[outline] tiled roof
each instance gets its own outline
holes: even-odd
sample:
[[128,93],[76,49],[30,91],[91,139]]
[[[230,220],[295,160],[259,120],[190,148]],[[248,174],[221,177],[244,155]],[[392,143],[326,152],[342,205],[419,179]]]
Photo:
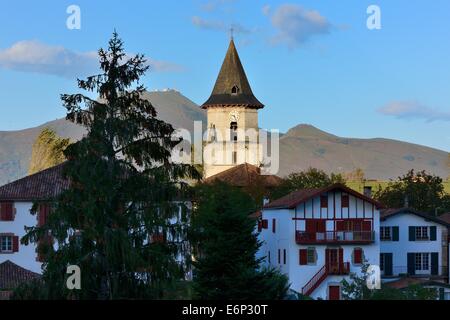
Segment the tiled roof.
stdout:
[[358,198],[363,199],[369,202],[374,204],[377,208],[381,208],[384,206],[375,200],[357,192],[341,184],[335,184],[330,186],[321,188],[309,189],[302,189],[291,193],[281,198],[274,200],[263,207],[268,209],[273,208],[294,208],[299,204],[311,199],[312,198],[324,193],[335,190],[340,190],[353,195]]
[[407,277],[403,277],[403,278],[393,281],[387,282],[384,284],[388,287],[396,289],[404,289],[412,285],[431,286],[443,287],[448,288],[450,287],[447,283],[426,279]]
[[236,166],[212,176],[204,180],[205,183],[209,183],[217,181],[225,182],[231,185],[239,187],[247,187],[255,185],[261,185],[269,188],[278,186],[283,181],[280,177],[273,175],[261,175],[259,168],[253,165],[246,163]]
[[[211,95],[207,101],[201,106],[204,108],[220,106],[239,106],[251,108],[263,108],[264,106],[253,94],[238,54],[233,40],[231,40],[224,60]],[[232,88],[236,86],[238,91],[233,95]]]
[[69,184],[67,180],[64,179],[62,173],[64,164],[61,164],[15,181],[0,187],[0,201],[31,201],[44,200],[56,197],[64,190],[68,188]]
[[450,224],[450,212],[448,213],[446,213],[439,216],[438,218],[443,221],[449,224]]
[[413,209],[409,208],[395,208],[397,209],[389,208],[391,209],[386,209],[381,211],[380,214],[380,218],[382,221],[387,219],[398,214],[412,214],[421,217],[426,220],[432,221],[445,226],[450,227],[450,223],[441,218],[443,217],[442,216],[436,217],[427,213],[417,211]]
[[0,290],[11,289],[15,288],[22,283],[35,279],[40,278],[41,275],[23,268],[17,265],[9,260],[6,261],[0,264]]

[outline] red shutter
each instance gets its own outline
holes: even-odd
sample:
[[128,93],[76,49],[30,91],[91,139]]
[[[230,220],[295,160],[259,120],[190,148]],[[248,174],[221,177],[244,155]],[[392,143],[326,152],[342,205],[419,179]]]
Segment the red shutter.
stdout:
[[342,195],[341,200],[341,206],[344,208],[348,208],[349,206],[349,196],[347,195]]
[[272,219],[272,232],[275,233],[276,231],[276,219]]
[[321,232],[322,233],[326,232],[326,220],[324,219],[320,219],[319,221],[318,219],[317,226],[317,232]]
[[328,208],[328,196],[321,196],[320,198],[321,208]]
[[48,204],[42,204],[39,206],[38,219],[38,225],[39,227],[44,225],[45,224],[46,224],[50,208]]
[[299,249],[299,264],[302,265],[307,265],[307,249]]
[[354,263],[357,264],[361,264],[362,262],[362,249],[360,248],[355,248],[353,254]]
[[268,227],[268,220],[267,219],[263,219],[262,222],[262,227],[263,229],[267,229]]
[[258,231],[259,233],[262,229],[262,221],[258,221]]
[[362,231],[370,231],[372,230],[371,225],[371,221],[363,221],[362,224]]
[[4,202],[0,204],[0,221],[13,221],[14,219],[14,207],[12,202]]
[[19,250],[19,237],[17,236],[13,236],[12,238],[12,242],[13,252],[18,252]]

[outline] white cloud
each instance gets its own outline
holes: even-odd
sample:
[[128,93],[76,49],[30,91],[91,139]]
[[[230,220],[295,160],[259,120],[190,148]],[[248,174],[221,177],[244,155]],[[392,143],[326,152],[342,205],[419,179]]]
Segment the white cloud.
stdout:
[[277,34],[270,40],[274,44],[285,44],[292,48],[300,46],[314,36],[328,34],[331,32],[332,26],[328,20],[317,11],[304,9],[302,6],[291,4],[285,4],[280,6],[272,13],[270,17],[272,25],[277,31]]
[[378,112],[385,115],[392,116],[396,117],[400,119],[421,119],[425,120],[429,122],[436,121],[450,121],[450,112],[446,112],[433,108],[428,107],[416,101],[394,101],[378,109]]
[[[54,75],[72,79],[78,77],[85,76],[98,71],[98,58],[97,53],[93,51],[87,52],[75,52],[61,46],[52,46],[33,40],[18,41],[10,47],[5,49],[0,49],[0,68],[19,71]],[[161,72],[170,71],[181,71],[181,67],[171,63],[152,59],[148,59],[151,71],[157,71]]]
[[263,15],[267,16],[269,15],[271,10],[271,6],[269,5],[265,5],[262,7],[262,11]]

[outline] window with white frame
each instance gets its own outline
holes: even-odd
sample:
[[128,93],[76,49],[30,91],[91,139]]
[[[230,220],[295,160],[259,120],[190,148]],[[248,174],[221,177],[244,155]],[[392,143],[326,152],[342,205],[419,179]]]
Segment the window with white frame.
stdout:
[[416,253],[415,256],[415,270],[419,270],[417,271],[424,270],[429,270],[429,253]]
[[429,240],[428,227],[426,226],[419,226],[415,228],[416,241],[417,240]]
[[3,252],[11,252],[13,251],[12,236],[1,236],[0,239],[0,251]]
[[380,240],[383,241],[390,241],[392,238],[392,231],[391,233],[392,228],[390,227],[380,227]]

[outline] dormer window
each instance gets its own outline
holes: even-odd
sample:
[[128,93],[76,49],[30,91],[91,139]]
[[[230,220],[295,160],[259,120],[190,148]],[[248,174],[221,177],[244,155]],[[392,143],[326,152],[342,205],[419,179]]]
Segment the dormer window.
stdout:
[[233,86],[231,91],[232,95],[237,95],[239,92],[239,87],[236,85]]

